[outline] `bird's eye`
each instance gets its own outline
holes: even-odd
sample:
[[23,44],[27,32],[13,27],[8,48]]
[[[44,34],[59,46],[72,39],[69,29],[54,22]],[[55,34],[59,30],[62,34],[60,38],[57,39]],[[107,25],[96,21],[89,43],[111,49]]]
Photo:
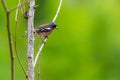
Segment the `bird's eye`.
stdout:
[[58,26],[56,25],[53,21],[51,25],[54,27]]

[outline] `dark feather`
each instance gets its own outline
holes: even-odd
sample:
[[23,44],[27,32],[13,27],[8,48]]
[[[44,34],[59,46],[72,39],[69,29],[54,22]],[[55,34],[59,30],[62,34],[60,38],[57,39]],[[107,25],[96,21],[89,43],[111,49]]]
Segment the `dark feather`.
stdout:
[[47,32],[52,30],[50,29],[52,28],[48,27],[43,28],[45,27],[41,27],[39,31],[42,32]]

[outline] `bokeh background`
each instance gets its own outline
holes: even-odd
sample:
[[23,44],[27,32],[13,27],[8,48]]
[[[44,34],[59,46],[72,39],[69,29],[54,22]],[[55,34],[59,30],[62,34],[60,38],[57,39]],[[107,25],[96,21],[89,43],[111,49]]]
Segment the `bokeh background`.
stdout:
[[[42,52],[39,62],[38,62],[40,66],[40,74],[41,80],[120,80],[120,0],[63,0],[63,5],[62,5],[60,13],[56,21],[57,25],[58,25],[59,29],[54,31],[49,37],[49,38]],[[3,80],[10,80],[10,59],[8,41],[6,23],[6,16],[2,5],[0,1],[0,79]],[[36,8],[35,15],[35,27],[36,27],[44,23],[48,23],[51,22],[56,12],[58,4],[59,4],[59,0],[36,0],[36,5],[40,5]],[[20,12],[19,13],[19,25],[17,33],[17,46],[19,54],[26,69],[27,71],[27,37],[23,38],[20,37],[26,32],[27,28],[27,20],[25,20]],[[15,79],[18,80],[26,80],[21,68],[19,64],[18,65],[18,61],[15,57]],[[12,37],[13,43],[14,45],[15,38],[14,40],[15,26],[15,11],[11,13],[11,17],[10,22],[11,20]],[[6,0],[7,5],[9,9],[10,9],[16,6],[18,2],[18,0],[10,1],[12,0]],[[40,45],[41,39],[37,36],[35,36],[35,56],[37,52]],[[34,80],[38,80],[37,78],[38,66],[37,65],[35,71],[36,79]],[[27,10],[27,5],[25,9]]]

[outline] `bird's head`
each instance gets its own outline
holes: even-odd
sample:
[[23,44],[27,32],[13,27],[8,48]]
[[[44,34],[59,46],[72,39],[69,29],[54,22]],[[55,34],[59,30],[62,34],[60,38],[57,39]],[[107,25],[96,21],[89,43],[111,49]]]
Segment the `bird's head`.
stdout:
[[58,29],[57,25],[55,24],[57,23],[51,22],[50,25],[54,28]]

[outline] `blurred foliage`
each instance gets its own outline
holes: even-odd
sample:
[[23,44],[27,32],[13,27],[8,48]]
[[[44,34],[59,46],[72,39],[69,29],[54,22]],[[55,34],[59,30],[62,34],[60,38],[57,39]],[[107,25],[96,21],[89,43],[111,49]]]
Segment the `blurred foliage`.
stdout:
[[[57,25],[58,25],[59,29],[54,31],[53,34],[50,35],[48,40],[42,52],[41,57],[39,62],[40,64],[40,69],[41,73],[40,74],[41,80],[120,80],[120,0],[63,0],[63,4],[59,15],[56,21]],[[8,41],[6,25],[6,16],[1,3],[0,4],[0,79],[3,80],[10,80],[10,59]],[[35,13],[35,27],[36,27],[44,23],[48,23],[51,22],[53,17],[54,17],[57,7],[59,3],[59,0],[36,0],[36,5],[40,6],[36,8]],[[17,34],[17,45],[20,57],[22,58],[22,61],[26,68],[27,70],[27,38],[28,37],[24,38],[19,37],[24,34],[27,29],[27,20],[25,20],[22,16],[20,12],[19,14],[19,26]],[[18,80],[25,80],[25,77],[19,64],[18,65],[18,61],[15,57],[15,67],[16,65],[15,72],[15,79]],[[14,44],[15,22],[14,17],[15,19],[15,11],[11,13],[11,24],[13,43]],[[8,8],[10,9],[16,6],[18,2],[17,0],[11,2],[11,0],[6,0]],[[35,36],[35,53],[37,53],[37,51],[40,45],[41,39],[37,36]],[[36,76],[36,80],[37,80],[37,66],[35,70]]]

